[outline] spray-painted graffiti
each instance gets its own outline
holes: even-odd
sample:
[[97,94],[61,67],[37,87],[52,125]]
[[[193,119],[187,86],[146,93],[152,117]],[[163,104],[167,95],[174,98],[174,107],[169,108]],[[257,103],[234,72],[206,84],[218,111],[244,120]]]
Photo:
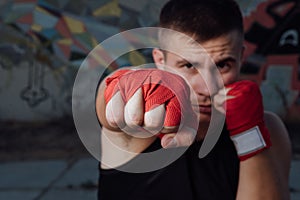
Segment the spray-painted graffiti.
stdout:
[[[0,50],[1,54],[0,59],[0,67],[1,67],[8,70],[12,67],[19,64],[22,60],[25,53],[25,50],[21,48],[18,45],[14,44],[4,43],[0,45]],[[12,59],[13,58],[15,59]]]
[[[119,0],[83,1],[76,1],[66,0],[59,3],[55,1],[14,1],[0,4],[0,74],[0,96],[3,103],[4,98],[6,103],[0,106],[0,119],[24,119],[20,114],[27,115],[26,119],[34,120],[32,113],[46,113],[50,116],[58,116],[59,111],[70,108],[70,99],[74,77],[78,68],[90,50],[102,41],[122,30],[145,26],[153,26],[157,23],[160,7],[168,0],[151,0],[147,1]],[[252,79],[259,83],[263,92],[265,108],[274,111],[284,118],[292,118],[300,121],[300,57],[300,0],[261,0],[245,1],[237,0],[241,6],[245,17],[245,36],[246,42],[245,61],[242,67],[242,78]],[[143,56],[137,53],[126,58],[131,62],[117,63],[118,66],[133,64]],[[105,56],[97,57],[97,63],[106,66],[107,62],[105,58],[110,57],[103,52]],[[37,49],[45,51],[49,60],[42,58]],[[41,119],[40,115],[36,114],[36,118]],[[8,27],[9,31],[3,31]]]
[[0,116],[0,120],[17,120],[26,121],[47,120],[71,114],[70,108],[71,102],[70,100],[72,84],[76,70],[71,67],[66,65],[54,56],[44,49],[39,50],[39,45],[31,41],[26,37],[15,30],[11,28],[2,26],[0,33],[0,99],[1,97]]
[[28,102],[29,107],[34,107],[38,105],[40,103],[48,98],[49,94],[49,92],[45,89],[43,85],[44,79],[44,66],[39,63],[35,61],[34,61],[32,65],[29,66],[28,83],[28,85],[22,90],[21,94],[21,98]]
[[257,81],[261,86],[264,99],[265,109],[270,110],[275,112],[285,119],[290,120],[300,120],[300,99],[299,95],[300,85],[299,61],[300,55],[300,26],[299,22],[300,16],[300,0],[270,0],[261,3],[257,6],[256,10],[249,15],[245,17],[245,36],[246,44],[245,61],[241,70],[244,78],[248,78]]
[[[0,6],[0,80],[5,80],[0,83],[0,99],[6,103],[0,105],[0,119],[31,120],[45,120],[58,116],[71,108],[71,95],[74,78],[79,67],[90,51],[101,42],[111,36],[120,32],[120,30],[135,28],[141,26],[153,26],[157,21],[160,8],[167,0],[152,0],[146,1],[122,0],[78,1],[46,1],[40,0],[38,1],[4,1]],[[131,54],[125,59],[118,62],[118,67],[129,63],[133,65],[137,64],[144,56],[137,52]],[[96,56],[93,65],[107,66],[110,57],[104,50]],[[110,65],[111,70],[115,69],[117,65]],[[7,44],[6,49],[2,48],[3,43]]]

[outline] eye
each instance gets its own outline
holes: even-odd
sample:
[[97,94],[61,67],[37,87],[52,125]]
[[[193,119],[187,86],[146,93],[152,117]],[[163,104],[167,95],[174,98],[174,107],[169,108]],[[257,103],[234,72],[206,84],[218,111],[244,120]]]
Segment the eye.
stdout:
[[188,68],[192,68],[193,66],[194,65],[190,63],[186,63],[185,65],[184,63],[184,67]]
[[231,66],[229,62],[223,61],[224,62],[220,62],[216,64],[217,67],[221,73],[227,72],[230,68]]
[[222,69],[223,68],[227,66],[227,63],[225,62],[219,62],[218,64],[217,62],[217,67]]

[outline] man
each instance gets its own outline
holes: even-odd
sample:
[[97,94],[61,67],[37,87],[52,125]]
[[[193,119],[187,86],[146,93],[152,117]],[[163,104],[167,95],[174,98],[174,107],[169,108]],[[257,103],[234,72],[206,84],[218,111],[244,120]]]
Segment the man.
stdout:
[[[261,125],[258,132],[263,145],[256,149],[251,149],[251,153],[243,151],[245,147],[235,139],[234,126],[249,117],[244,112],[241,116],[239,110],[229,111],[236,105],[243,105],[246,101],[250,111],[254,109],[252,103],[260,108],[259,112],[263,115],[259,98],[251,102],[246,98],[244,90],[250,91],[258,89],[249,82],[237,82],[243,53],[243,27],[241,13],[236,3],[231,0],[170,0],[161,11],[160,20],[161,27],[171,29],[185,34],[192,38],[192,42],[180,34],[161,34],[159,39],[162,49],[153,49],[153,58],[158,69],[152,72],[140,70],[133,71],[129,69],[117,72],[110,76],[99,88],[96,101],[97,114],[103,127],[102,142],[102,161],[100,169],[99,194],[99,199],[275,199],[288,199],[288,173],[290,158],[290,150],[286,131],[282,123],[275,115],[268,113],[264,115],[266,125],[270,131],[265,130],[265,126]],[[190,146],[180,157],[170,164],[157,170],[141,173],[135,173],[120,171],[114,168],[129,165],[139,159],[140,154],[154,151],[162,147],[168,149],[180,149],[180,146]],[[221,87],[224,82],[228,98],[227,102],[226,124],[217,143],[209,154],[201,159],[197,156],[203,140],[210,126],[213,108],[223,105]],[[153,108],[147,108],[148,99],[151,98],[145,91],[155,95],[169,93],[168,87],[173,87],[173,93],[177,93],[177,99],[182,102],[188,94],[178,95],[184,93],[189,87],[194,95],[191,99],[192,107],[197,116],[190,114],[192,118],[199,119],[197,126],[189,119],[182,127],[176,113],[175,109],[178,102],[172,98],[166,100]],[[152,79],[158,79],[166,84],[163,89],[149,82],[147,86],[135,85],[141,78],[147,81],[150,74]],[[161,140],[156,136],[143,136],[144,131],[134,130],[141,125],[150,132],[159,130],[165,134],[160,136]],[[170,75],[175,82],[181,84],[184,91],[178,90],[166,81]],[[216,66],[212,65],[202,56],[203,52],[203,47]],[[213,76],[218,73],[211,72],[217,69],[222,80]],[[273,144],[272,148],[269,139],[269,131]],[[129,90],[125,89],[125,83],[129,85]],[[121,87],[116,91],[115,85]],[[237,96],[242,93],[240,101]],[[186,114],[183,108],[181,115]],[[174,73],[182,78],[176,78]],[[262,115],[260,121],[264,123]],[[197,42],[201,44],[200,48]],[[196,126],[197,130],[193,131]]]

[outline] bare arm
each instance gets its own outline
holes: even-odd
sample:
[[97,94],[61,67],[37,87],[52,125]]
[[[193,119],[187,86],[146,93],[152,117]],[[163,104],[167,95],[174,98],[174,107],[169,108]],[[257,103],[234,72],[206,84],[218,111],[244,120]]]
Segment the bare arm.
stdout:
[[289,200],[288,178],[291,159],[291,153],[290,144],[287,131],[282,122],[277,116],[271,113],[265,113],[265,121],[271,135],[271,139],[273,144],[271,148],[247,160],[240,163],[240,173],[238,191],[237,195],[237,199],[241,200],[245,200],[249,199],[254,200]]

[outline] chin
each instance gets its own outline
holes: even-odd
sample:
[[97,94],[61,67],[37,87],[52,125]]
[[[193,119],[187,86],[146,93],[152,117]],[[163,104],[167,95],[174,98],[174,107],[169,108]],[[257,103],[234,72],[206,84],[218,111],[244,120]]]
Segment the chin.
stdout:
[[211,119],[211,114],[204,113],[200,113],[199,115],[198,113],[198,120],[200,117],[200,123],[209,123]]

